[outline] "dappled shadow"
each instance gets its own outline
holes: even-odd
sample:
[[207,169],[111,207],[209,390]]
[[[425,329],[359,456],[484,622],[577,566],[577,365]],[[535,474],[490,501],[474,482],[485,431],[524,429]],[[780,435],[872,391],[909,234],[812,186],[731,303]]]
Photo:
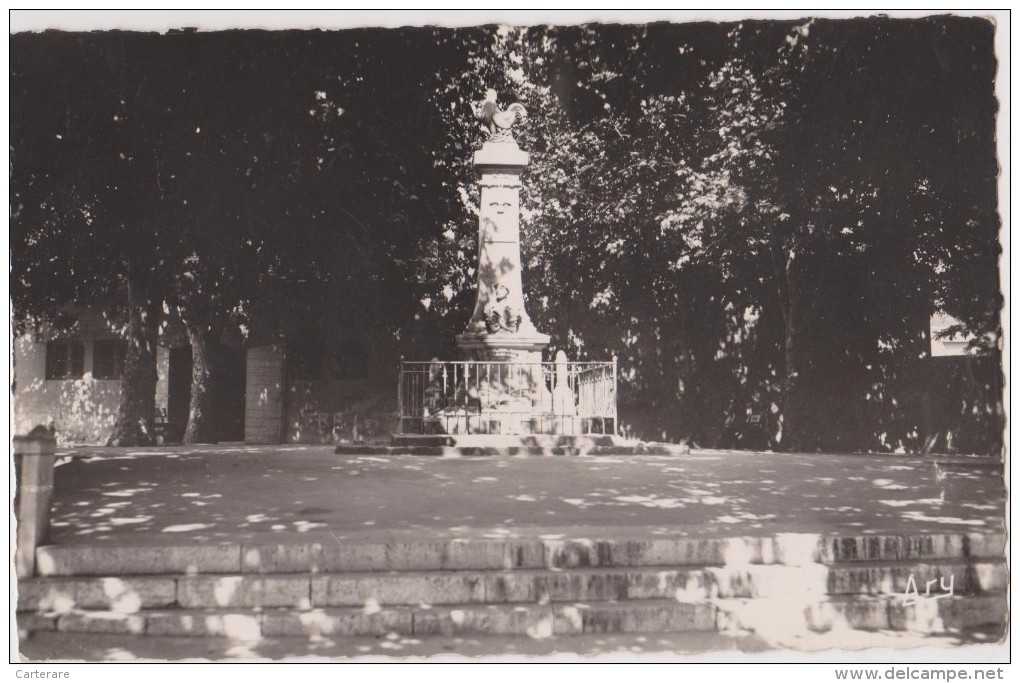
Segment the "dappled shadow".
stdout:
[[[290,478],[288,469],[267,464],[273,459],[305,454],[308,447],[254,447],[235,444],[216,446],[138,448],[95,448],[59,451],[51,537],[54,542],[133,540],[142,535],[157,543],[152,534],[166,534],[166,540],[227,541],[242,539],[246,530],[307,532],[323,525],[311,516],[327,509],[308,506],[289,507],[293,500],[280,500],[277,507],[260,506],[243,494],[235,497],[230,493],[245,490],[249,476],[267,480],[282,474],[291,486],[316,481],[319,477],[310,470]],[[257,468],[256,473],[240,471],[249,467]]]
[[963,469],[941,477],[934,464],[921,458],[799,455],[709,451],[677,456],[566,457],[484,457],[342,456],[317,446],[256,447],[233,444],[220,447],[62,450],[56,476],[51,540],[56,543],[233,543],[304,537],[308,541],[344,541],[370,538],[373,534],[510,537],[535,533],[569,533],[575,527],[631,528],[643,535],[738,534],[800,531],[843,533],[1001,531],[1005,484],[996,469]]
[[738,636],[697,633],[669,634],[606,634],[597,636],[538,639],[519,636],[465,636],[416,638],[391,633],[377,637],[338,637],[264,639],[257,641],[226,638],[205,639],[181,638],[156,640],[136,637],[62,634],[39,634],[22,643],[21,652],[34,661],[76,659],[118,661],[145,660],[173,661],[203,659],[213,660],[318,659],[356,658],[371,661],[383,658],[428,657],[440,660],[463,657],[529,657],[558,655],[574,655],[589,657],[613,653],[646,654],[658,653],[697,654],[707,652],[763,652],[768,645],[750,635]]
[[[907,576],[901,571],[861,579],[829,571],[816,554],[850,552],[843,545],[827,550],[825,539],[838,535],[851,540],[867,534],[947,534],[1001,532],[1002,479],[993,468],[958,471],[949,484],[927,460],[700,451],[683,456],[442,458],[338,455],[323,447],[227,448],[100,449],[66,453],[57,474],[52,541],[58,545],[123,546],[243,546],[241,555],[265,572],[270,555],[249,560],[247,549],[286,543],[290,548],[386,548],[386,562],[414,546],[446,567],[458,544],[491,538],[505,569],[502,541],[532,538],[563,563],[515,572],[527,589],[518,606],[573,607],[575,617],[615,601],[649,599],[678,608],[713,608],[719,633],[705,641],[709,649],[739,642],[739,647],[815,649],[972,642],[985,636],[953,631],[952,613],[898,612],[892,602]],[[210,640],[168,639],[178,644],[153,654],[128,636],[97,651],[100,659],[163,658],[246,658],[394,656],[434,654],[447,646],[459,654],[554,652],[564,641],[577,652],[601,652],[615,642],[629,652],[652,652],[698,640],[695,634],[636,637],[560,636],[537,622],[531,638],[412,637],[393,633],[379,638],[333,637],[334,617],[318,606],[340,604],[375,619],[396,604],[456,625],[458,609],[429,604],[421,586],[408,577],[355,579],[339,602],[317,603],[310,573],[279,606],[296,611],[311,639],[264,638],[258,629],[259,592],[234,575],[194,576],[191,568],[172,576],[110,578],[75,585],[57,576],[43,581],[22,618],[83,618],[82,611],[94,610],[129,635],[144,630],[146,610],[175,609],[182,598],[180,582],[194,581],[203,606],[242,610],[237,616],[181,614],[180,619],[199,619]],[[958,572],[958,596],[998,590],[1001,571],[985,563]],[[704,538],[725,539],[716,555],[679,568],[676,542],[689,537],[699,544]],[[606,569],[607,539],[626,539],[638,562],[621,573]],[[866,600],[847,613],[826,601],[834,592]],[[456,598],[479,607],[488,603],[488,584]],[[77,635],[39,633],[31,639],[43,652],[48,642]],[[597,613],[584,618],[609,630],[617,616]],[[903,629],[950,634],[936,637],[904,633]]]
[[717,633],[695,632],[648,634],[607,634],[539,639],[517,636],[467,636],[416,638],[392,633],[377,637],[340,637],[253,639],[222,637],[206,638],[155,638],[142,636],[39,633],[21,642],[19,650],[30,661],[102,661],[289,660],[355,659],[380,662],[383,658],[429,657],[439,661],[458,658],[495,657],[512,660],[551,656],[606,657],[653,655],[698,656],[700,661],[732,660],[743,655],[753,655],[796,648],[799,652],[833,650],[817,661],[845,661],[845,650],[855,650],[854,661],[888,662],[888,649],[947,647],[997,643],[999,634],[978,630],[966,633],[931,636],[892,631],[858,631],[837,634],[810,634],[791,644],[779,644],[751,632]]

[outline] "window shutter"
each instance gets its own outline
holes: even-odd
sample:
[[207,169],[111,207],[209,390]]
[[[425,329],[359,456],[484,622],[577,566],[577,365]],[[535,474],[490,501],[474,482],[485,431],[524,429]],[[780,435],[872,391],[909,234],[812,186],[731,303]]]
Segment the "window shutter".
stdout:
[[84,373],[84,358],[85,348],[83,342],[67,342],[70,349],[70,372],[68,376],[75,379],[83,377]]
[[67,370],[67,347],[66,342],[62,341],[49,341],[46,345],[46,365],[45,376],[47,380],[53,380],[62,379],[66,376]]
[[93,352],[93,377],[97,379],[123,379],[124,360],[126,352],[126,341],[117,339],[98,340],[94,343]]

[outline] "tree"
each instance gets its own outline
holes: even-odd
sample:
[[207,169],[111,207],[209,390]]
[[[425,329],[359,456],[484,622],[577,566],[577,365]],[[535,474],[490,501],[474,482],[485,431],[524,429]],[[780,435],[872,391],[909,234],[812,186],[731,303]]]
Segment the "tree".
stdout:
[[[753,23],[684,31],[662,27],[539,28],[509,33],[497,51],[518,96],[536,113],[523,137],[534,159],[527,197],[530,291],[539,304],[536,319],[580,356],[621,352],[626,390],[683,418],[687,437],[714,444],[747,438],[743,415],[765,414],[771,446],[786,449],[889,450],[920,447],[914,367],[926,344],[927,320],[951,254],[985,264],[985,279],[972,312],[994,331],[997,307],[988,255],[996,252],[992,231],[950,235],[941,213],[959,203],[948,184],[935,191],[930,168],[951,172],[949,137],[918,139],[917,127],[952,133],[948,120],[970,119],[987,136],[992,108],[988,54],[986,22],[920,21]],[[973,159],[986,223],[994,227],[990,146],[965,143]],[[984,75],[968,81],[966,97],[952,91],[967,69]],[[948,33],[954,52],[931,53]],[[936,60],[959,75],[943,81]]]
[[[633,427],[648,437],[785,449],[905,450],[925,448],[927,322],[933,307],[952,313],[988,347],[997,368],[998,314],[991,27],[984,20],[934,19],[676,25],[376,30],[262,33],[16,37],[12,59],[12,239],[17,309],[52,318],[67,300],[103,307],[137,344],[123,407],[125,440],[147,438],[150,355],[161,318],[180,318],[194,351],[189,442],[216,439],[208,398],[217,376],[214,348],[229,337],[338,339],[355,335],[372,345],[384,387],[396,356],[448,356],[470,313],[474,282],[477,198],[470,158],[482,135],[470,105],[492,86],[504,105],[519,99],[532,114],[518,139],[532,157],[523,194],[525,284],[531,316],[572,358],[620,358],[622,400],[648,421]],[[955,432],[995,433],[1001,378],[982,370],[969,379]]]
[[[53,317],[54,309],[70,304],[100,309],[128,340],[123,393],[112,440],[119,444],[153,443],[156,332],[161,300],[157,290],[162,275],[159,262],[143,258],[149,253],[139,248],[147,231],[161,222],[158,187],[152,182],[152,157],[139,153],[137,144],[153,134],[143,126],[122,126],[128,98],[145,99],[147,79],[122,58],[140,39],[114,33],[88,40],[65,34],[47,34],[44,40],[24,35],[12,37],[12,288],[17,318],[22,322]],[[113,304],[126,296],[126,308]]]

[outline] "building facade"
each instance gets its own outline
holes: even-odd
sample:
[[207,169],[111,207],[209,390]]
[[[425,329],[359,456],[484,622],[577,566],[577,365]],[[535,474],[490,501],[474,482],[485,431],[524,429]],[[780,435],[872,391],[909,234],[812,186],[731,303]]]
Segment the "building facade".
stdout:
[[[279,343],[244,346],[214,345],[216,381],[211,383],[218,441],[256,443],[332,443],[388,434],[392,427],[391,399],[367,377],[363,345],[341,344],[341,356],[302,345]],[[40,424],[52,430],[61,444],[104,445],[112,433],[121,398],[126,342],[98,325],[80,325],[70,334],[41,333],[21,336],[14,340],[14,432],[24,434]],[[157,347],[156,432],[161,443],[180,442],[187,425],[191,384],[191,354],[188,345]]]

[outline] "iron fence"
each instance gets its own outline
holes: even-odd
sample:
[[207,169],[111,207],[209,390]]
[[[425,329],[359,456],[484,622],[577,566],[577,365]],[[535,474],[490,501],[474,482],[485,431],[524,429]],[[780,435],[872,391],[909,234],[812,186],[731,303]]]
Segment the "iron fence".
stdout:
[[617,427],[616,396],[616,362],[606,362],[433,361],[429,362],[402,361],[399,375],[399,432],[405,434],[615,434]]

